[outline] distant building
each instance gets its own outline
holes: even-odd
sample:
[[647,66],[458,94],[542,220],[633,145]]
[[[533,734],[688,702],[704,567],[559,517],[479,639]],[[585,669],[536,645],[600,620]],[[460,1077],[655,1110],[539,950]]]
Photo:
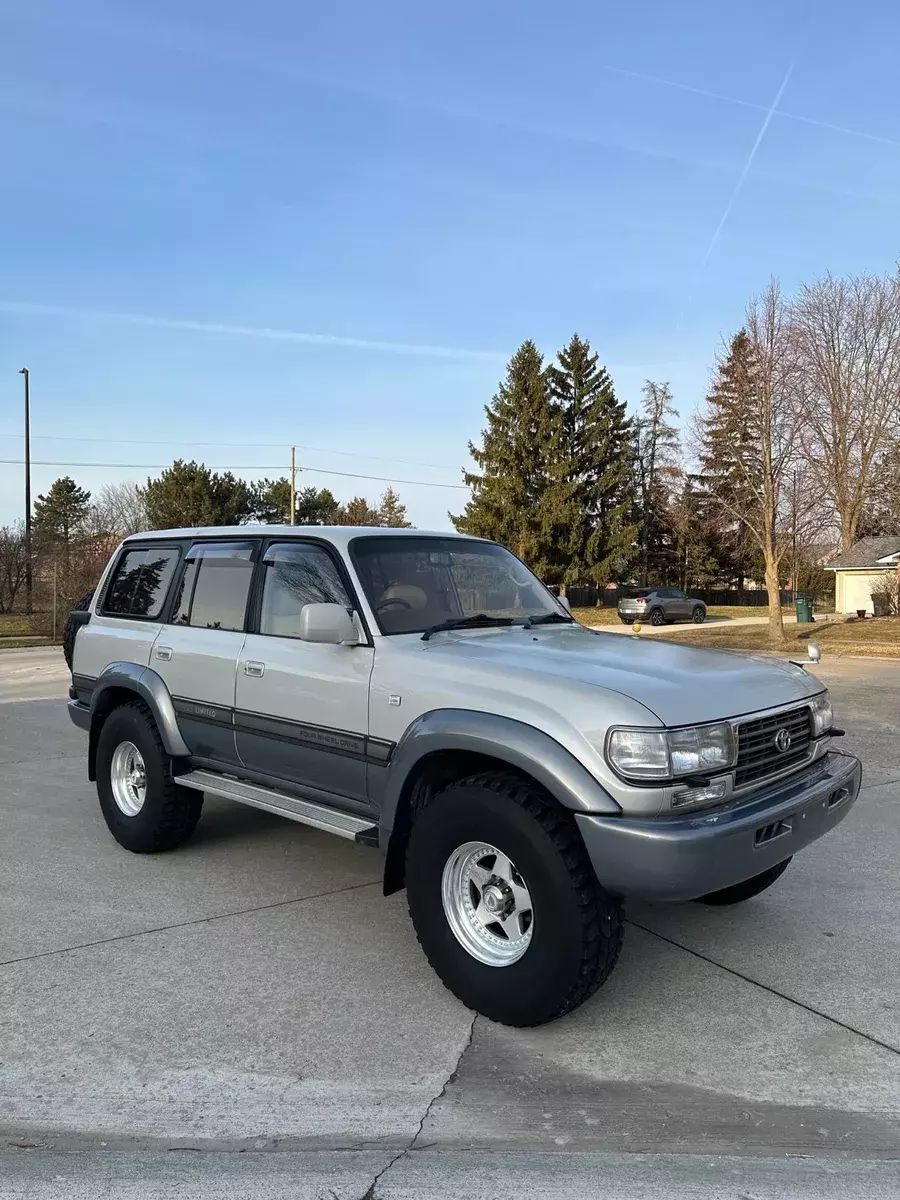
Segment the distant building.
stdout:
[[823,569],[835,572],[835,612],[853,614],[864,609],[869,615],[874,613],[871,591],[884,582],[888,574],[897,571],[900,560],[900,537],[896,536],[865,537],[829,563]]

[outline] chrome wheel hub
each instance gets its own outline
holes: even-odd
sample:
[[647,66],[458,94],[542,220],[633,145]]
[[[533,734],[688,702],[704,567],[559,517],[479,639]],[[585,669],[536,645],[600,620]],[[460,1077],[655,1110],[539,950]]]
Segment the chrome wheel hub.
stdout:
[[133,817],[139,813],[145,801],[146,795],[146,771],[144,761],[138,748],[132,742],[124,742],[119,744],[113,754],[110,771],[113,797],[118,808],[127,816]]
[[458,847],[448,858],[443,871],[441,889],[444,912],[455,937],[470,955],[489,966],[506,966],[518,961],[528,949],[532,935],[534,918],[531,897],[524,880],[508,857],[492,845],[470,841]]

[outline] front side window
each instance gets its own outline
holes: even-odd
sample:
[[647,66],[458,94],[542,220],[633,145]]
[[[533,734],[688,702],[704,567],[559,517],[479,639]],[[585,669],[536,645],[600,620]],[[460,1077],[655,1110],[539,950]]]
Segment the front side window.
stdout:
[[112,615],[133,617],[151,620],[159,617],[179,558],[178,549],[151,547],[127,550],[120,560],[110,584],[102,611]]
[[358,537],[351,543],[351,556],[382,633],[391,634],[422,632],[445,621],[480,616],[509,618],[515,622],[554,614],[567,620],[564,610],[532,572],[502,545],[462,538],[404,537]]
[[243,629],[250,586],[254,568],[253,562],[255,547],[253,543],[211,543],[195,545],[191,548],[173,608],[173,623],[195,627],[238,631]]
[[296,542],[270,546],[264,557],[264,579],[259,630],[263,634],[288,637],[298,637],[301,609],[308,603],[337,603],[351,610],[352,604],[332,556],[320,545]]

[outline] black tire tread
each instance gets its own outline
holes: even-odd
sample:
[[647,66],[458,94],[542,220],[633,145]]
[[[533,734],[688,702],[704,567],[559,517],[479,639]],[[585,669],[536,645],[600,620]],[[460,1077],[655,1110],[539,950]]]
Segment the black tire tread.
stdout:
[[172,773],[171,760],[163,744],[155,721],[147,705],[138,698],[118,706],[107,716],[107,722],[124,709],[129,709],[135,712],[142,721],[163,766],[163,793],[159,814],[152,831],[139,849],[134,846],[126,847],[137,853],[154,853],[163,852],[176,848],[189,838],[194,831],[201,815],[203,796],[201,792],[180,786]]
[[576,982],[562,1002],[553,1010],[527,1024],[536,1026],[566,1015],[592,996],[607,979],[616,965],[624,941],[624,923],[621,906],[602,889],[591,864],[577,828],[571,816],[557,805],[540,786],[514,773],[486,771],[453,782],[440,794],[446,794],[458,789],[473,787],[483,788],[522,808],[534,818],[551,840],[567,869],[576,897],[582,928],[584,932],[582,959]]

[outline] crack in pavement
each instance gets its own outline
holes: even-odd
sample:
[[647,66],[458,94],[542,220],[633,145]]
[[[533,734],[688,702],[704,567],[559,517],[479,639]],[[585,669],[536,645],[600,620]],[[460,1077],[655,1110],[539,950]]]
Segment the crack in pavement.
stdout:
[[900,1048],[892,1045],[848,1023],[794,997],[772,986],[761,982],[748,975],[680,942],[627,917],[627,923],[658,939],[734,976],[798,1007],[866,1040],[872,1044],[886,1050],[895,1055],[900,1056]]
[[31,757],[16,759],[0,759],[0,767],[33,763],[37,764],[49,761],[53,761],[71,759],[83,759],[85,756],[83,752],[76,753],[49,755],[43,755],[36,757]]
[[359,1200],[378,1200],[376,1190],[377,1185],[396,1163],[416,1149],[416,1144],[423,1131],[425,1123],[430,1115],[434,1106],[445,1096],[447,1089],[457,1078],[463,1059],[471,1047],[478,1014],[473,1012],[466,1038],[453,1068],[440,1089],[430,1100],[411,1139],[375,1176],[366,1192],[361,1196]]
[[261,912],[328,897],[381,884],[381,878],[375,880],[333,889],[318,893],[207,916],[96,940],[1,961],[0,967],[18,964],[142,937],[157,933],[197,926],[234,917]]

